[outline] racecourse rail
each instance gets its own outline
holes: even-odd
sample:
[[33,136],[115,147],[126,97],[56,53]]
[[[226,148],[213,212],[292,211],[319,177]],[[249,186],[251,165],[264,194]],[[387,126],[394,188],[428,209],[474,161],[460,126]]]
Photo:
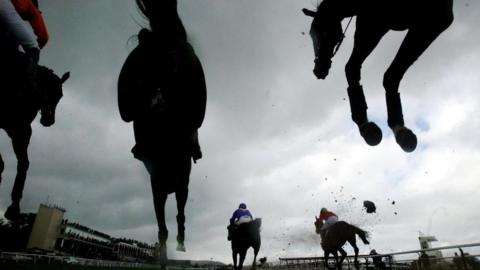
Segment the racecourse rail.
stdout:
[[[364,259],[379,257],[384,258],[391,258],[396,255],[417,254],[421,254],[425,252],[442,250],[453,249],[457,249],[475,247],[480,247],[480,243],[471,243],[469,244],[464,244],[454,245],[439,247],[424,249],[420,249],[405,251],[386,253],[379,254],[375,255],[358,255],[359,259],[363,258]],[[322,256],[320,257],[283,257],[279,258],[280,264],[289,267],[295,268],[297,266],[308,264],[320,265],[324,263],[324,257]],[[414,260],[411,259],[407,260],[396,260],[394,264],[398,264],[397,266],[393,266],[394,262],[390,259],[390,267],[392,268],[399,269],[403,268],[401,263],[410,262]],[[352,261],[353,261],[354,256],[350,255],[346,257],[345,263],[348,269],[353,265]],[[465,255],[461,250],[461,258],[463,259],[471,257],[480,257],[480,254],[474,255]],[[441,260],[452,259],[456,257],[443,257],[441,258],[430,258],[430,260]]]

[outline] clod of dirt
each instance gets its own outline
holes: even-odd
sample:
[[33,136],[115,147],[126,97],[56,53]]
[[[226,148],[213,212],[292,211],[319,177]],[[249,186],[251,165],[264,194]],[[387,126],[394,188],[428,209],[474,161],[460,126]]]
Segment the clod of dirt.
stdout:
[[367,213],[374,213],[376,212],[376,208],[375,204],[371,201],[366,200],[363,202],[363,206],[365,207]]

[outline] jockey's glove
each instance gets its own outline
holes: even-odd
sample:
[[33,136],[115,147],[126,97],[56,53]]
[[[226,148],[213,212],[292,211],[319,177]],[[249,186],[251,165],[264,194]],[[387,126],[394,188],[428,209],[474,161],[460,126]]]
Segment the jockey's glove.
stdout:
[[34,48],[29,48],[25,50],[25,54],[30,58],[35,66],[37,65],[39,61],[40,51],[38,48],[32,47]]

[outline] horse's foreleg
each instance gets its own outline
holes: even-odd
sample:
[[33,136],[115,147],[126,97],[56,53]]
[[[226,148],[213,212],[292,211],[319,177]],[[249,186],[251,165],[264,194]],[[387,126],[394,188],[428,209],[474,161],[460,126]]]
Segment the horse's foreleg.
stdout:
[[187,202],[188,196],[188,188],[189,180],[191,169],[191,156],[186,156],[183,158],[178,160],[178,178],[180,185],[175,194],[177,203],[177,209],[178,213],[176,218],[177,220],[178,231],[177,232],[177,251],[185,252],[184,239],[185,241],[185,207]]
[[324,263],[325,269],[329,269],[328,266],[329,252],[325,251],[324,252]]
[[0,185],[2,181],[2,174],[4,170],[4,164],[1,154],[0,155]]
[[12,141],[13,149],[17,159],[17,172],[12,192],[11,194],[12,204],[10,205],[5,213],[5,217],[11,220],[16,218],[20,212],[20,202],[22,197],[26,179],[27,173],[29,166],[28,151],[27,151],[31,136],[32,131],[30,126],[21,129],[17,129],[13,131],[7,129],[7,133],[10,137]]
[[362,65],[365,60],[379,43],[380,39],[384,36],[388,29],[384,28],[380,28],[371,24],[367,19],[361,18],[357,18],[357,28],[354,39],[354,47],[351,55],[345,67],[346,75],[349,87],[348,87],[347,91],[349,99],[352,119],[358,126],[362,136],[369,145],[376,145],[381,142],[382,136],[380,128],[374,123],[368,121],[367,112],[367,105],[362,87],[360,83],[361,77],[361,69]]
[[340,260],[339,262],[338,255],[338,251],[333,251],[335,252],[332,252],[335,259],[335,264],[339,270],[340,268],[341,270],[341,266],[342,262]]
[[239,259],[239,263],[238,270],[242,270],[244,261],[245,259],[247,250],[245,249],[246,250],[241,250],[239,253],[240,257]]
[[256,259],[259,251],[258,249],[254,249],[254,257],[252,265],[252,269],[256,269]]
[[347,252],[342,248],[341,247],[338,251],[340,252],[341,256],[339,263],[341,265],[345,259],[347,255]]
[[158,260],[163,269],[165,267],[168,261],[167,252],[166,242],[168,238],[168,230],[166,225],[165,216],[165,206],[168,195],[162,188],[159,177],[161,177],[157,174],[158,170],[157,166],[149,161],[144,161],[145,165],[151,176],[151,182],[153,197],[154,207],[158,225],[159,229],[158,235],[159,243],[159,255]]
[[404,75],[408,69],[441,33],[450,25],[453,20],[453,13],[447,11],[442,18],[430,18],[428,23],[410,29],[404,39],[399,50],[392,63],[384,75],[383,84],[386,91],[386,98],[388,117],[388,125],[394,132],[397,143],[401,146],[404,151],[409,152],[415,150],[417,142],[416,136],[412,131],[405,127],[399,90],[400,83]]
[[184,212],[188,196],[188,188],[176,192],[176,196],[177,206],[178,213],[176,218],[177,220],[178,229],[177,240],[177,251],[181,251],[185,252],[186,251],[184,243],[185,237],[185,214]]
[[233,263],[234,263],[233,268],[235,270],[237,270],[237,260],[238,252],[232,251]]
[[352,247],[353,247],[355,256],[354,259],[354,264],[357,269],[359,266],[358,257],[359,249],[356,244],[356,241],[355,234],[353,238],[348,240],[348,241]]

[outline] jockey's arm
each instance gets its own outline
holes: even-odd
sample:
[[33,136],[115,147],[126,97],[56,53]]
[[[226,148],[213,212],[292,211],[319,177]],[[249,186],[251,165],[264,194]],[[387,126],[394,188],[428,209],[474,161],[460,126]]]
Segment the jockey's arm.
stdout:
[[29,22],[32,27],[37,38],[38,44],[42,49],[48,41],[49,37],[45,23],[41,14],[37,7],[33,3],[31,0],[13,0],[13,3],[19,15],[25,20]]

